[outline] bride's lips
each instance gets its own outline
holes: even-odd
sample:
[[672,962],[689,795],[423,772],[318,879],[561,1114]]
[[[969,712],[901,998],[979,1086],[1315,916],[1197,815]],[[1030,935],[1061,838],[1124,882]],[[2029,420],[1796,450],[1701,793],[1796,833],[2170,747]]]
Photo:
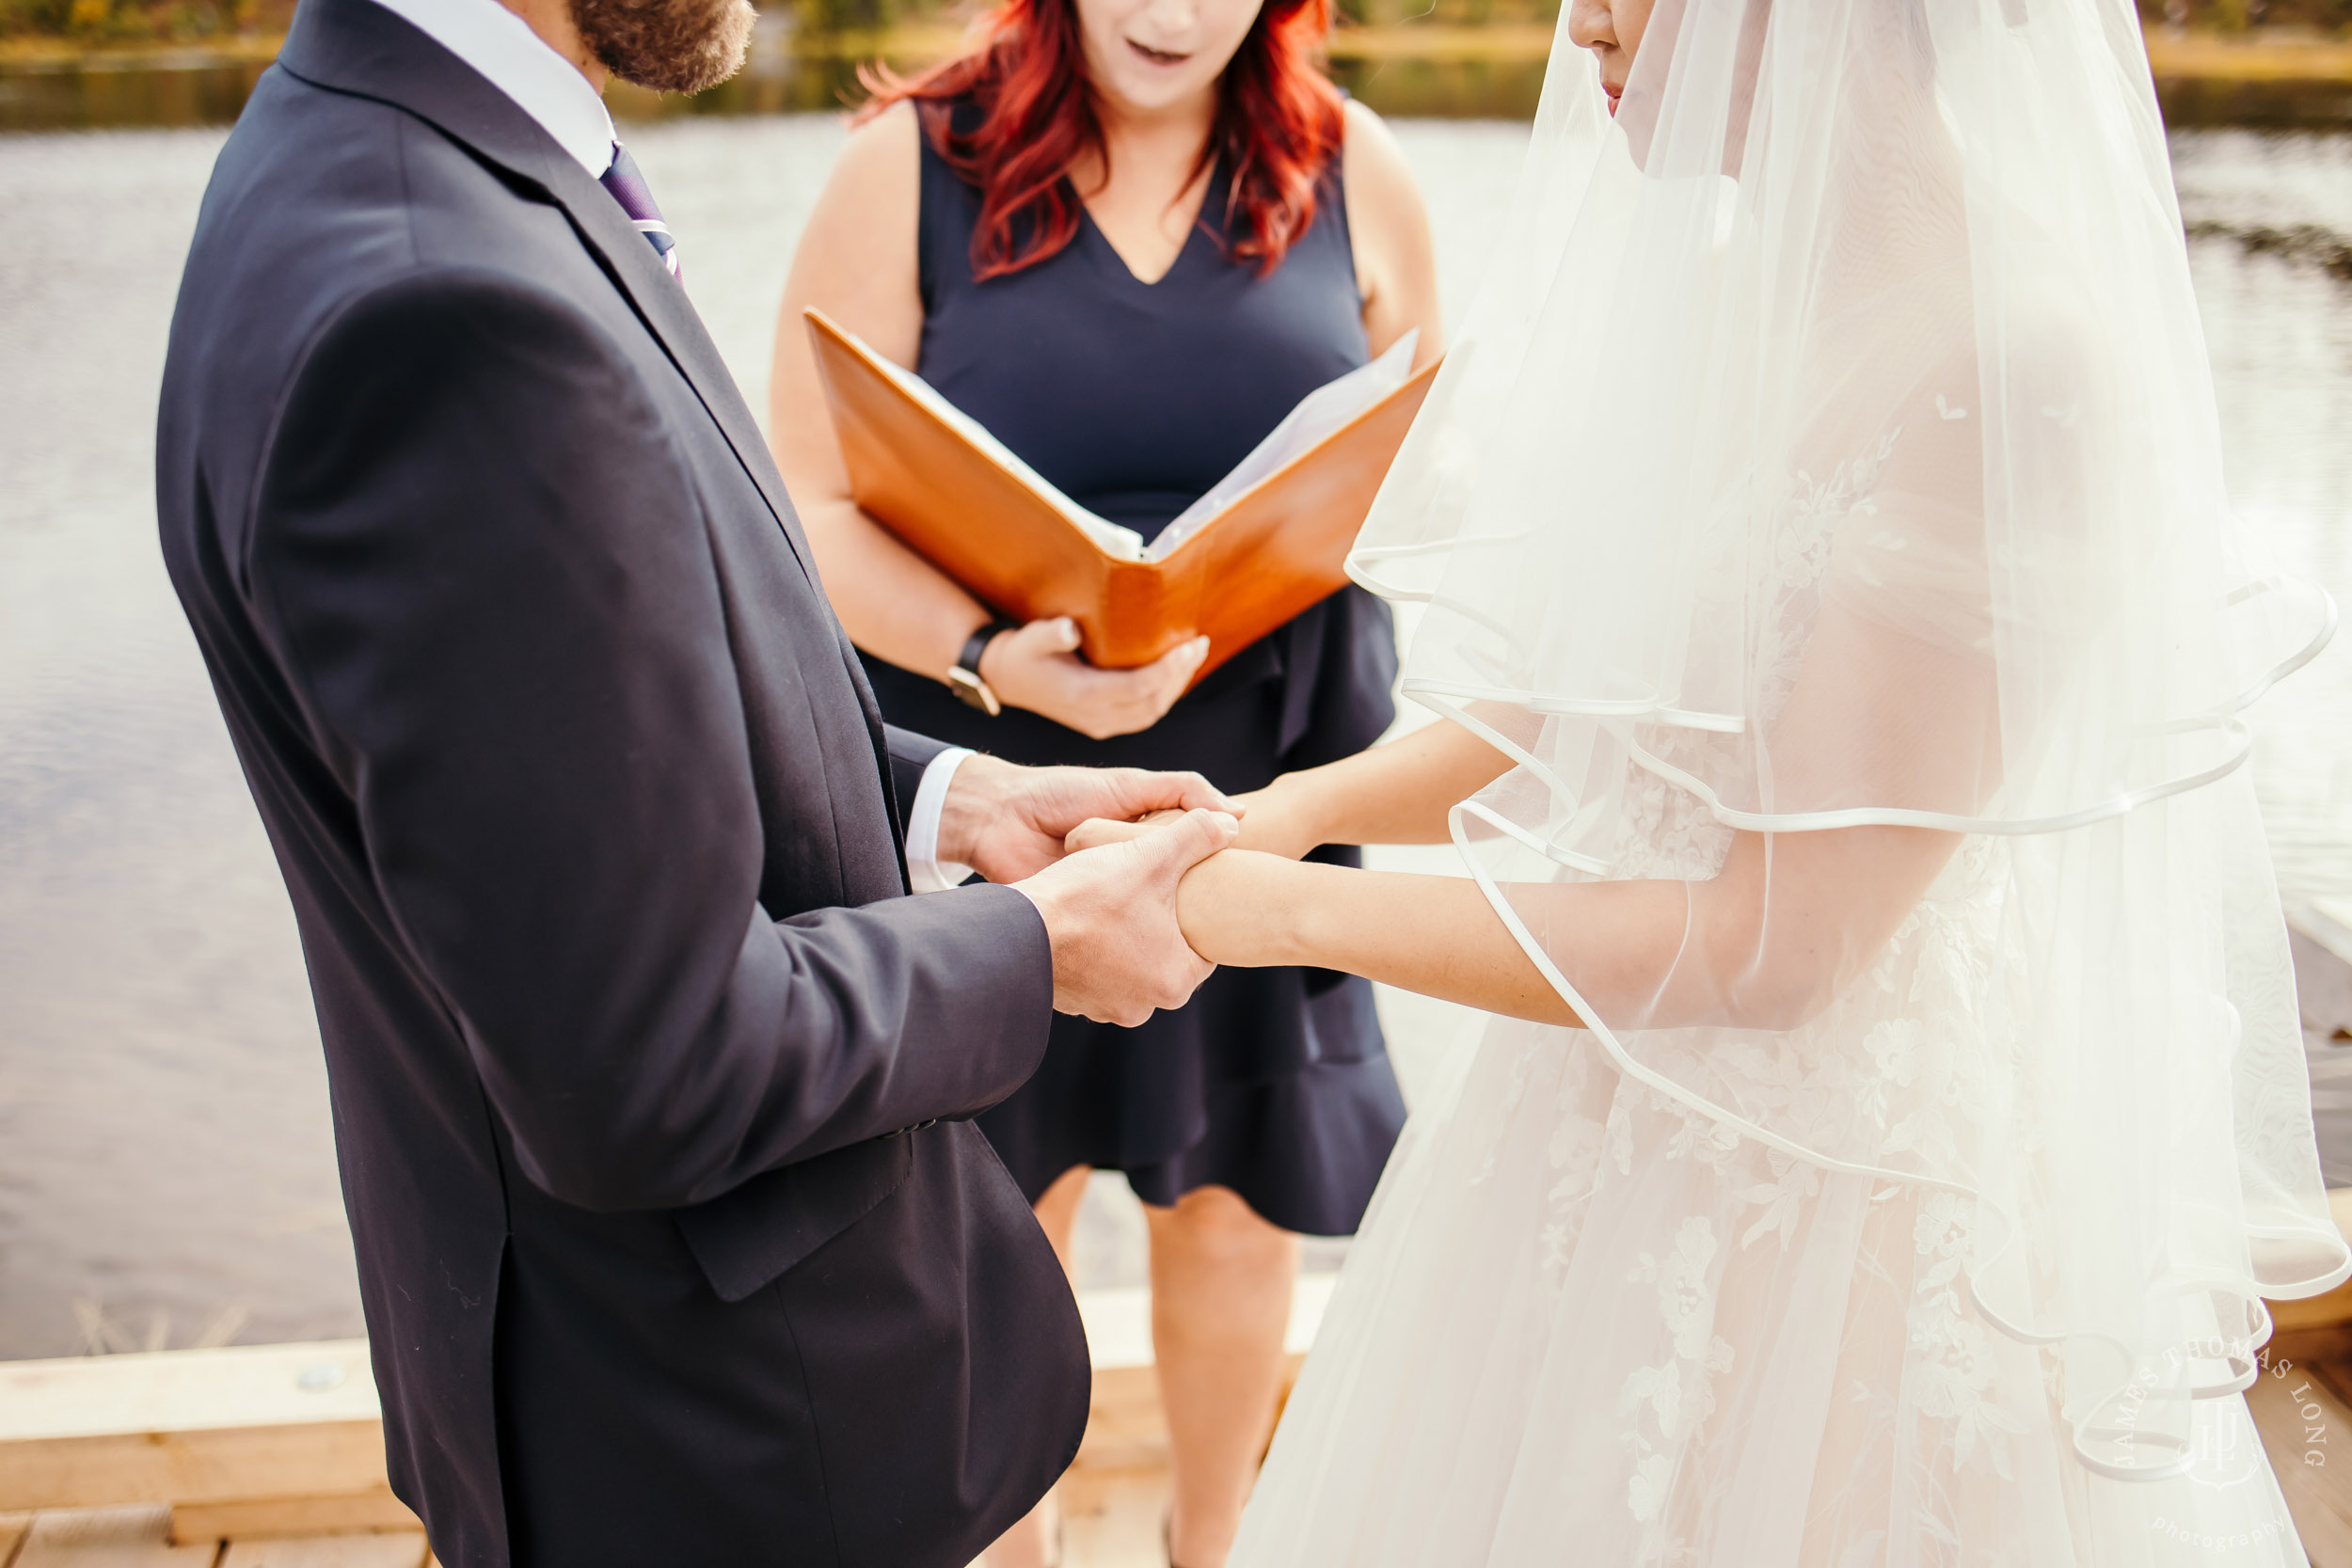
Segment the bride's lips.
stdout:
[[1179,65],[1190,58],[1190,54],[1160,50],[1139,43],[1130,38],[1124,40],[1132,51],[1146,63],[1165,68]]
[[1607,108],[1613,118],[1618,111],[1621,98],[1624,89],[1622,85],[1613,86],[1604,81],[1601,85],[1607,99]]

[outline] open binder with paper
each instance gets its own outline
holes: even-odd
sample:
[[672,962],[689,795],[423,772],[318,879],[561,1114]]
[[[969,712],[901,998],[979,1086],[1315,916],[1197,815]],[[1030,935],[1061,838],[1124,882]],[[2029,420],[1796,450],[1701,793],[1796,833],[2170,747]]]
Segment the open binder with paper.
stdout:
[[999,613],[1022,621],[1066,614],[1079,625],[1088,659],[1111,669],[1136,666],[1203,632],[1212,646],[1196,678],[1346,584],[1345,557],[1437,369],[1410,370],[1415,337],[1408,335],[1375,360],[1312,391],[1237,467],[1147,545],[1136,531],[1092,514],[1055,487],[914,373],[893,363],[814,308],[805,314],[854,499],[866,513]]

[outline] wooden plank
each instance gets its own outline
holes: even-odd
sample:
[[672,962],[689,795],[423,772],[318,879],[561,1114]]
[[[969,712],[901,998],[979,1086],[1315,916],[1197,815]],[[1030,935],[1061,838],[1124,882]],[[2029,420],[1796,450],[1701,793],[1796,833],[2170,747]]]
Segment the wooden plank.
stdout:
[[1165,1468],[1168,1463],[1168,1440],[1155,1368],[1149,1366],[1096,1369],[1088,1426],[1073,1468],[1097,1471]]
[[[1072,1471],[1163,1470],[1168,1464],[1167,1429],[1154,1366],[1096,1369],[1088,1427]],[[1294,1354],[1285,1358],[1278,1407],[1285,1402],[1303,1365],[1304,1355]]]
[[14,1568],[213,1568],[218,1549],[214,1544],[176,1546],[167,1540],[168,1510],[158,1507],[131,1507],[42,1513],[34,1520]]
[[1169,1478],[1165,1470],[1097,1470],[1083,1474],[1073,1469],[1059,1486],[1063,1513],[1065,1568],[1168,1568],[1163,1531],[1170,1498]]
[[220,1560],[219,1568],[421,1568],[428,1555],[422,1532],[324,1535],[231,1543]]
[[422,1525],[416,1515],[387,1488],[342,1497],[302,1497],[176,1505],[172,1510],[170,1535],[175,1542],[238,1540],[384,1531],[421,1532]]
[[[1082,1292],[1080,1306],[1093,1364],[1093,1390],[1088,1430],[1073,1470],[1162,1470],[1168,1465],[1167,1433],[1150,1338],[1150,1294],[1145,1289],[1117,1289]],[[1285,1400],[1318,1330],[1336,1280],[1332,1275],[1304,1275],[1297,1281],[1286,1340],[1287,1356],[1282,1386]]]
[[2352,1409],[2352,1363],[2338,1361],[2314,1361],[2301,1364],[2328,1387],[2338,1400]]
[[[417,1528],[417,1521],[388,1494],[379,1406],[363,1339],[0,1364],[0,1511],[30,1511],[166,1503],[175,1509],[173,1539],[191,1543],[377,1528]],[[1155,1372],[1149,1361],[1148,1294],[1142,1291],[1089,1292],[1082,1305],[1097,1363],[1094,1407],[1078,1464],[1095,1469],[1159,1472],[1168,1462]],[[1289,1338],[1295,1353],[1310,1343],[1330,1289],[1328,1278],[1302,1279]],[[8,1534],[0,1533],[0,1568],[8,1568]]]
[[37,1510],[134,1503],[188,1503],[308,1496],[347,1496],[386,1486],[379,1406],[363,1339],[0,1364],[0,1510]]
[[[2312,1568],[2352,1568],[2352,1490],[2343,1478],[2352,1464],[2352,1413],[2326,1382],[2311,1370],[2274,1360],[2246,1393],[2249,1406]],[[2282,1367],[2286,1376],[2272,1375]]]
[[[2273,1354],[2307,1366],[2323,1362],[2352,1361],[2352,1280],[2317,1297],[2266,1303],[2275,1327],[2270,1346]],[[2328,1201],[2338,1229],[2352,1238],[2352,1187],[2330,1190]]]
[[0,1447],[0,1507],[55,1509],[136,1502],[178,1504],[309,1495],[343,1496],[384,1486],[387,1479],[379,1421],[186,1432],[147,1432]]
[[[2285,1326],[2276,1328],[2265,1351],[2271,1358],[2288,1360],[2298,1366],[2332,1370],[2341,1367],[2352,1371],[2352,1322],[2335,1322],[2302,1327]],[[2273,1303],[2273,1310],[2295,1304]]]
[[118,1433],[128,1431],[183,1431],[378,1419],[381,1413],[363,1339],[0,1363],[0,1443]]

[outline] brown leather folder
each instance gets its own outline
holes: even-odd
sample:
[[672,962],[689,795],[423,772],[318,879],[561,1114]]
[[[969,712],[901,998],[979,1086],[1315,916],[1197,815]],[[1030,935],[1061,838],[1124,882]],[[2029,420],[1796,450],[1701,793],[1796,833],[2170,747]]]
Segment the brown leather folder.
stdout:
[[1201,632],[1213,640],[1200,676],[1347,583],[1343,562],[1428,388],[1437,365],[1425,366],[1387,396],[1255,484],[1157,562],[1121,560],[891,377],[870,349],[813,308],[805,315],[854,498],[864,511],[993,609],[1019,622],[1066,614],[1080,626],[1087,658],[1110,669],[1141,665]]

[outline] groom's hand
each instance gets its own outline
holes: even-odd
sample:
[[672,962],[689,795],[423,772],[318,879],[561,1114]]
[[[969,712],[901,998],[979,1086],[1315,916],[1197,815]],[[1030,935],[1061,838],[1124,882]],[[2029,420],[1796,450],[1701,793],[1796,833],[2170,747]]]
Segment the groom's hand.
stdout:
[[1125,1026],[1140,1025],[1154,1010],[1181,1006],[1215,967],[1196,955],[1182,934],[1176,915],[1177,886],[1190,867],[1229,846],[1239,832],[1235,819],[1223,812],[1197,808],[1133,838],[1071,854],[1014,886],[1032,900],[1043,918],[1052,946],[1056,1010]]
[[1132,768],[1026,768],[977,753],[959,763],[943,804],[939,832],[940,859],[968,864],[991,881],[1013,884],[1063,858],[1066,835],[1090,818],[1131,820],[1157,811],[1208,809],[1239,817],[1242,809],[1196,773],[1149,771]]

